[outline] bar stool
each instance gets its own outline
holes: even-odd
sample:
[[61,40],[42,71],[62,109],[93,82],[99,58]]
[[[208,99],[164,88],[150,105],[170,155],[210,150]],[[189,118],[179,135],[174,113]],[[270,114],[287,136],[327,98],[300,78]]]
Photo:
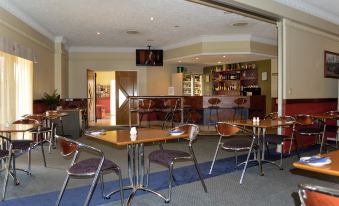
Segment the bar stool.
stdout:
[[247,99],[245,98],[238,98],[234,100],[234,102],[236,105],[236,107],[233,107],[234,111],[233,118],[234,121],[235,119],[235,118],[239,111],[240,113],[240,118],[241,120],[243,116],[243,112],[245,108],[244,105],[247,101]]
[[209,110],[209,117],[208,128],[209,126],[212,122],[211,121],[212,114],[212,110],[215,110],[216,112],[217,120],[214,122],[218,122],[220,121],[219,116],[219,112],[218,112],[220,107],[219,106],[220,102],[221,104],[221,100],[218,98],[212,98],[208,99],[208,104],[209,102],[210,106],[208,106]]
[[164,102],[164,107],[163,112],[167,112],[166,113],[162,127],[163,130],[164,128],[165,130],[167,122],[168,124],[169,122],[171,126],[169,127],[173,128],[174,126],[174,122],[177,118],[177,113],[179,112],[180,102],[181,101],[180,98],[174,99],[176,98],[172,98],[170,99],[166,99]]
[[150,127],[150,114],[155,111],[153,109],[155,105],[155,102],[151,99],[141,99],[143,100],[139,100],[139,109],[137,111],[139,114],[139,125],[140,127],[143,119],[143,117],[146,113],[148,122],[148,127]]

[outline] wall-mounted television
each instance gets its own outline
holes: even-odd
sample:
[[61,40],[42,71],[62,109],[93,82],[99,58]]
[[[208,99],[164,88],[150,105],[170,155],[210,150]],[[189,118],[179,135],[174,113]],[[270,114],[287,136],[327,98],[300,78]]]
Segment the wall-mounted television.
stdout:
[[136,65],[139,66],[163,66],[163,50],[159,50],[141,49],[137,49],[136,52]]

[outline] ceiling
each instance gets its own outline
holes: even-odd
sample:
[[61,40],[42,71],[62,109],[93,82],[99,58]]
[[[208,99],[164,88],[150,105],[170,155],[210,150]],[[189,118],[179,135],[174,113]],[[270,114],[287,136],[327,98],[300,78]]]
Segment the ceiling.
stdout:
[[[277,40],[276,25],[250,18],[182,0],[103,0],[97,1],[87,0],[2,0],[1,6],[52,40],[63,38],[71,51],[93,50],[98,51],[133,51],[137,48],[146,48],[149,44],[155,49],[168,49],[203,39],[219,39],[231,37],[235,39],[239,37],[245,37],[251,39],[259,39],[264,42],[276,44]],[[212,64],[242,61],[246,59],[253,60],[266,59],[270,57],[254,54],[199,54],[195,56],[185,57],[172,61],[193,64]],[[339,4],[333,4],[334,0],[307,0],[308,5],[322,9],[329,9],[338,13],[339,9],[335,10]],[[282,3],[291,5],[298,9],[310,7],[300,6],[304,1],[274,0]],[[232,26],[236,23],[248,23],[244,26]],[[319,2],[328,1],[327,7],[323,8],[325,4]],[[128,34],[128,32],[136,31],[136,34]],[[224,55],[228,58],[223,58]]]

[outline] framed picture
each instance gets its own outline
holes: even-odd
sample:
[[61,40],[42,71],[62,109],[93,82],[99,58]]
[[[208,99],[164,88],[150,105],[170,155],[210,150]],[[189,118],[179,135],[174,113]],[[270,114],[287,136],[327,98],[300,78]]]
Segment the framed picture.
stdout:
[[332,52],[328,51],[325,51],[324,54],[324,77],[329,78],[339,78],[339,54],[337,53]]

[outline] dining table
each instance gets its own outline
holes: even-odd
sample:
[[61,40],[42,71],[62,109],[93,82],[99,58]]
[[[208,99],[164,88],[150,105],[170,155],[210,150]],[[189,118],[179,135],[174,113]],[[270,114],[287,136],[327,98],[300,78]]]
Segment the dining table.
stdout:
[[298,161],[293,163],[293,165],[294,167],[299,169],[313,172],[318,173],[334,176],[339,176],[339,150],[331,152],[330,152],[326,154],[320,154],[319,157],[326,157],[330,158],[331,162],[332,163],[321,165],[322,164],[316,165],[312,165],[306,162]]
[[257,159],[260,171],[260,175],[264,175],[262,164],[264,162],[266,162],[274,165],[280,168],[280,166],[274,162],[265,159],[265,154],[264,156],[265,151],[265,147],[264,146],[266,130],[269,128],[274,128],[287,126],[292,125],[296,122],[294,121],[279,120],[273,119],[263,119],[258,121],[254,121],[249,119],[247,120],[240,120],[226,121],[229,123],[240,126],[245,127],[249,127],[253,129],[253,133],[257,136],[257,143],[259,147],[258,151],[257,152]]
[[[145,164],[144,157],[144,144],[146,143],[164,141],[174,139],[181,139],[188,138],[188,133],[184,133],[179,135],[171,135],[169,131],[155,128],[138,128],[136,138],[131,138],[130,130],[122,130],[108,131],[99,133],[91,132],[86,132],[85,134],[93,139],[102,141],[106,143],[112,144],[118,146],[127,146],[128,166],[128,174],[130,185],[123,188],[125,190],[132,190],[127,201],[127,205],[130,206],[133,198],[138,190],[141,190],[155,195],[161,198],[166,202],[166,198],[161,194],[151,189],[144,185]],[[113,194],[120,191],[118,190],[114,190],[105,197],[108,198]]]

